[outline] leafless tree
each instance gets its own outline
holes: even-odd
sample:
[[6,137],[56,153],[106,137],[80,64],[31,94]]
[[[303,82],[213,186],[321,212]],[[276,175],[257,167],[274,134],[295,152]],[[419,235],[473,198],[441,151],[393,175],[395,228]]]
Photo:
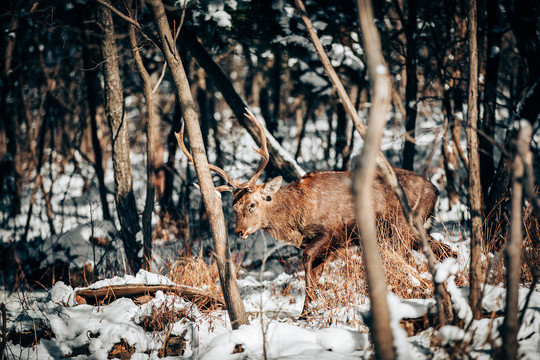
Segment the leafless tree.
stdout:
[[482,271],[481,266],[482,244],[482,192],[480,178],[480,164],[478,150],[478,138],[477,129],[478,109],[477,105],[478,93],[478,67],[477,24],[477,6],[475,0],[468,1],[468,33],[469,55],[469,83],[467,115],[467,144],[469,167],[469,198],[471,210],[472,223],[471,234],[471,249],[470,272],[471,293],[469,299],[474,318],[479,319],[482,313],[481,292]]
[[179,58],[163,5],[162,0],[150,0],[148,3],[152,11],[158,30],[162,49],[171,72],[177,95],[182,105],[182,114],[187,128],[188,136],[201,191],[214,241],[215,257],[218,268],[221,285],[232,326],[235,329],[244,324],[248,324],[248,320],[236,281],[234,266],[231,259],[221,199],[216,192],[211,176],[194,102],[184,68]]
[[[130,25],[128,30],[130,43],[135,63],[143,83],[143,91],[146,104],[146,135],[147,140],[146,153],[146,167],[147,173],[145,205],[142,216],[143,238],[143,261],[142,265],[145,270],[151,270],[152,250],[152,238],[153,234],[152,223],[152,215],[154,210],[155,192],[155,143],[156,119],[154,105],[154,99],[153,88],[150,76],[143,62],[135,32],[134,25]],[[132,0],[128,1],[128,9],[132,9],[136,13],[137,9],[133,9]]]
[[523,156],[531,156],[529,149],[530,142],[532,134],[532,128],[526,120],[522,120],[519,132],[514,156],[513,173],[513,180],[511,208],[510,236],[505,249],[505,256],[507,265],[506,276],[506,300],[505,315],[503,323],[501,327],[501,334],[503,341],[502,350],[500,355],[502,359],[514,359],[518,358],[518,339],[517,337],[519,329],[518,315],[519,309],[519,293],[521,266],[521,244],[523,240],[522,223],[523,195],[523,184],[525,172],[525,160]]
[[104,62],[103,67],[106,109],[107,120],[110,128],[115,186],[115,195],[117,214],[121,228],[119,233],[122,240],[131,271],[136,272],[141,268],[141,260],[139,253],[141,246],[137,239],[137,235],[140,231],[137,209],[133,189],[133,182],[130,157],[130,148],[127,133],[127,125],[124,112],[124,105],[121,80],[118,62],[118,52],[116,44],[114,26],[111,11],[104,6],[97,6],[97,18],[101,31],[101,51]]
[[358,10],[368,66],[368,73],[372,86],[372,107],[369,114],[367,131],[364,148],[358,161],[354,179],[354,189],[356,196],[356,212],[365,265],[373,319],[371,326],[372,336],[377,359],[395,359],[395,353],[392,330],[390,324],[391,320],[387,302],[386,281],[377,243],[377,230],[372,205],[371,190],[376,168],[377,158],[380,148],[380,143],[386,122],[386,115],[389,110],[391,99],[391,88],[386,65],[382,54],[379,34],[374,22],[371,0],[358,0]]

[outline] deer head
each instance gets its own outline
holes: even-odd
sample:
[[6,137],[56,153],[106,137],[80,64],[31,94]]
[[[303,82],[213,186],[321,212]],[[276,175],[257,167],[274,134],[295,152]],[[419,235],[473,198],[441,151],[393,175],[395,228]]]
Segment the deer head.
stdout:
[[234,194],[233,209],[235,212],[237,221],[236,224],[235,234],[245,240],[248,236],[261,228],[269,226],[267,218],[268,208],[273,205],[273,195],[279,190],[283,179],[279,176],[261,185],[255,185],[251,188],[235,190]]
[[[210,170],[216,173],[225,180],[227,184],[216,187],[218,192],[230,191],[234,194],[233,209],[235,211],[237,222],[235,233],[244,239],[262,227],[266,225],[264,216],[266,207],[270,206],[273,200],[273,196],[280,188],[283,178],[279,176],[261,185],[255,184],[269,162],[269,155],[267,147],[267,141],[264,128],[251,111],[247,108],[245,116],[256,124],[259,130],[261,139],[261,147],[252,149],[261,156],[262,160],[254,174],[248,181],[242,183],[237,180],[230,177],[224,170],[217,166],[213,165],[209,165]],[[184,127],[183,123],[180,132],[175,134],[180,147],[188,159],[189,163],[193,166],[193,158],[183,141]]]

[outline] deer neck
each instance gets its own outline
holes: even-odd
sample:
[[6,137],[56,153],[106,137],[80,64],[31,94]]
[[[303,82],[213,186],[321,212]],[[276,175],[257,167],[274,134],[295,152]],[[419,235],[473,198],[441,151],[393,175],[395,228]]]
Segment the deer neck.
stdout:
[[264,229],[277,239],[291,244],[300,248],[304,238],[302,231],[301,221],[304,210],[301,204],[301,194],[288,186],[285,186],[276,193],[272,202],[269,206],[267,210],[268,217]]

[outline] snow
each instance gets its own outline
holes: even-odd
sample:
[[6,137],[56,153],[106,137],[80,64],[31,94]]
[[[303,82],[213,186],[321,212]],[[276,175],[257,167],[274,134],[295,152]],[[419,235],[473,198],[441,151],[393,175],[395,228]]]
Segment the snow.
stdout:
[[[266,357],[272,358],[305,356],[307,358],[317,357],[328,352],[347,353],[352,353],[357,349],[363,348],[368,344],[367,337],[342,329],[328,329],[313,331],[283,323],[273,322],[262,324],[256,322],[249,325],[242,326],[237,330],[226,333],[213,339],[208,346],[208,350],[203,353],[199,359],[235,359],[242,358],[246,355],[250,358],[262,358],[264,354],[263,342],[266,342]],[[243,346],[244,354],[233,354],[233,349],[239,344]],[[340,357],[344,359],[353,357]],[[340,358],[339,354],[334,358]]]
[[[122,298],[103,306],[73,305],[74,290],[60,281],[46,293],[30,293],[23,303],[14,293],[6,299],[8,311],[8,329],[26,330],[34,328],[38,324],[46,324],[56,335],[51,340],[41,339],[37,346],[27,348],[9,343],[8,359],[28,358],[55,359],[71,353],[76,349],[84,348],[96,359],[105,359],[112,346],[122,340],[136,348],[135,359],[156,359],[164,340],[163,335],[142,327],[145,318],[151,317],[158,310],[183,312],[187,315],[169,325],[170,334],[184,337],[187,346],[182,358],[194,357],[198,359],[258,359],[262,358],[335,359],[369,358],[373,355],[368,333],[340,326],[313,327],[307,322],[295,319],[295,315],[288,313],[293,309],[299,313],[303,294],[300,289],[303,285],[291,275],[281,274],[273,280],[265,280],[261,283],[251,274],[238,281],[247,312],[251,312],[250,323],[235,330],[230,329],[224,310],[204,314],[194,304],[174,295],[167,295],[159,290],[151,301],[139,306],[130,299]],[[491,343],[484,341],[489,338],[498,339],[497,330],[503,317],[473,321],[469,330],[448,324],[435,332],[432,328],[409,338],[398,322],[404,318],[416,318],[434,310],[434,299],[414,299],[402,300],[389,292],[388,299],[397,358],[406,359],[411,358],[426,359],[430,357],[423,344],[434,334],[443,347],[461,341],[471,341],[471,354],[480,359],[488,359]],[[538,328],[540,324],[540,291],[533,294],[519,334],[521,351],[525,359],[537,359],[540,351]],[[141,271],[135,276],[125,276],[95,283],[91,287],[139,283],[148,284],[173,284],[162,275]],[[483,305],[485,311],[500,311],[504,305],[505,288],[486,286]],[[288,296],[274,294],[266,290],[271,286],[281,286],[290,283],[297,289]],[[467,288],[452,289],[448,286],[453,302],[456,307],[455,290],[464,299],[467,295]],[[369,308],[358,304],[357,310],[365,316]],[[520,304],[525,298],[529,289],[520,289]],[[296,299],[297,305],[285,306],[292,299]],[[250,305],[250,298],[260,300]],[[449,264],[440,268],[451,269]],[[440,353],[441,349],[434,349],[434,353]],[[87,358],[81,355],[75,358]]]
[[117,276],[110,279],[105,279],[94,283],[86,288],[91,289],[98,289],[103,287],[123,285],[143,284],[150,285],[176,285],[172,281],[165,276],[153,273],[144,270],[140,270],[135,276],[129,275],[125,275],[121,277]]

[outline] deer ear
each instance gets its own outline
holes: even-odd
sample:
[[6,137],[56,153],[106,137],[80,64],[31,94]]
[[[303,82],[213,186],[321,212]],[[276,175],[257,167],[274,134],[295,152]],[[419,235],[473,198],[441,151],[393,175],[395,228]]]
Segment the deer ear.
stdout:
[[274,194],[280,189],[283,179],[280,175],[267,182],[263,185],[262,189],[262,193],[263,197],[269,197],[269,196]]

